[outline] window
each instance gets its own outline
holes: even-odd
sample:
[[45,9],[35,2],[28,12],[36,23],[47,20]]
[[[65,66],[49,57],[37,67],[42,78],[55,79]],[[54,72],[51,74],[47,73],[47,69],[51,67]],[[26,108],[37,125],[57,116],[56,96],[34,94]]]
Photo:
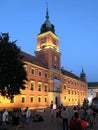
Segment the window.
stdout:
[[38,91],[41,91],[41,84],[38,84]]
[[48,76],[47,72],[46,74],[45,72],[45,78],[49,77]]
[[41,102],[41,97],[39,95],[38,100],[38,102]]
[[30,98],[30,102],[33,102],[34,101],[34,97],[32,95]]
[[42,74],[40,70],[39,72],[39,76],[43,75]]
[[34,74],[35,73],[35,69],[33,67],[31,73]]
[[45,92],[49,91],[48,90],[48,86],[46,84],[45,86]]
[[25,97],[23,95],[21,102],[24,103],[25,101]]
[[72,89],[72,94],[73,96],[74,92]]
[[70,94],[70,89],[68,89],[68,94]]
[[66,85],[64,83],[64,89],[66,89]]
[[47,102],[47,97],[45,97],[44,101]]
[[31,82],[30,86],[30,90],[34,90],[34,82]]
[[64,80],[65,81],[66,81],[65,77]]
[[67,82],[70,83],[70,81]]
[[64,95],[64,100],[66,100],[66,95]]

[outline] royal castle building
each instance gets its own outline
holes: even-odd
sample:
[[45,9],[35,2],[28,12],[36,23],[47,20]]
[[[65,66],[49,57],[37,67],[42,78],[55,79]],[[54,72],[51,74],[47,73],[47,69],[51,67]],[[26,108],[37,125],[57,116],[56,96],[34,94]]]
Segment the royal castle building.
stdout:
[[41,25],[40,32],[37,36],[37,47],[35,52],[35,56],[33,56],[25,52],[21,52],[21,55],[25,56],[24,57],[25,67],[27,74],[27,79],[26,86],[25,90],[21,90],[21,94],[14,97],[13,101],[12,99],[11,101],[5,98],[0,96],[0,108],[11,108],[18,107],[23,108],[27,107],[34,108],[49,107],[52,103],[58,105],[62,104],[65,105],[75,105],[82,104],[84,100],[84,98],[87,98],[87,87],[86,76],[83,70],[83,69],[79,76],[77,76],[61,67],[61,55],[59,47],[59,39],[55,32],[55,28],[54,26],[49,20],[48,8],[47,7],[46,14],[46,18],[45,22]]

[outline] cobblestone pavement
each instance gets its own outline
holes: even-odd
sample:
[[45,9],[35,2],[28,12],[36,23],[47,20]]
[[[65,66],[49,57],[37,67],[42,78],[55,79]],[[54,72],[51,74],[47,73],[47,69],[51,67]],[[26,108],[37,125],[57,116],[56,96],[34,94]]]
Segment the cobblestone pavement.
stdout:
[[[29,124],[25,124],[23,128],[21,124],[21,122],[19,128],[16,130],[63,130],[62,119],[59,119],[51,120],[51,114],[50,109],[46,109],[45,112],[38,112],[39,114],[43,116],[44,121],[40,122],[33,122],[32,119],[31,119]],[[8,128],[8,130],[15,130],[12,125],[9,125]],[[69,115],[70,118],[68,119],[70,120],[72,112],[70,108]],[[96,129],[94,130],[98,130],[98,128]]]
[[[38,112],[39,114],[43,116],[44,121],[40,122],[33,122],[32,119],[31,119],[29,124],[25,124],[24,127],[21,125],[21,122],[19,128],[16,130],[63,130],[62,123],[62,119],[59,119],[51,120],[51,114],[50,109],[46,109],[45,112]],[[14,130],[13,126],[12,125],[8,125],[8,130]]]

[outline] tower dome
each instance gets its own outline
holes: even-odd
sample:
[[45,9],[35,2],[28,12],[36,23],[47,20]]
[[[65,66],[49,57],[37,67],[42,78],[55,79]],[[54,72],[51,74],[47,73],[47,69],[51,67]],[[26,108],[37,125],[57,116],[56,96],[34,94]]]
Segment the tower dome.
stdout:
[[48,8],[47,6],[46,13],[46,21],[41,25],[40,34],[43,33],[50,31],[54,33],[55,33],[54,25],[50,23],[49,18],[48,12]]

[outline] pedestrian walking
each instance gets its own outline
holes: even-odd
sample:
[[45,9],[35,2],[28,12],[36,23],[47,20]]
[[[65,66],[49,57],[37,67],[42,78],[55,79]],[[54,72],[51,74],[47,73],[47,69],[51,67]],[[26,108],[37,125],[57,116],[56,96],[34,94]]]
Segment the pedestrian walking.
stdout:
[[22,125],[24,128],[24,126],[26,122],[26,110],[22,110],[24,111],[21,111],[21,119]]
[[51,110],[51,121],[55,120],[55,112],[54,111],[56,110],[52,109]]
[[65,123],[66,125],[66,129],[68,130],[68,112],[64,106],[63,109],[61,112],[61,116],[63,120],[63,130],[65,130]]
[[29,124],[30,120],[31,112],[27,106],[26,111],[26,124]]
[[2,117],[3,124],[5,127],[8,121],[8,115],[9,117],[8,112],[6,109],[4,109]]

